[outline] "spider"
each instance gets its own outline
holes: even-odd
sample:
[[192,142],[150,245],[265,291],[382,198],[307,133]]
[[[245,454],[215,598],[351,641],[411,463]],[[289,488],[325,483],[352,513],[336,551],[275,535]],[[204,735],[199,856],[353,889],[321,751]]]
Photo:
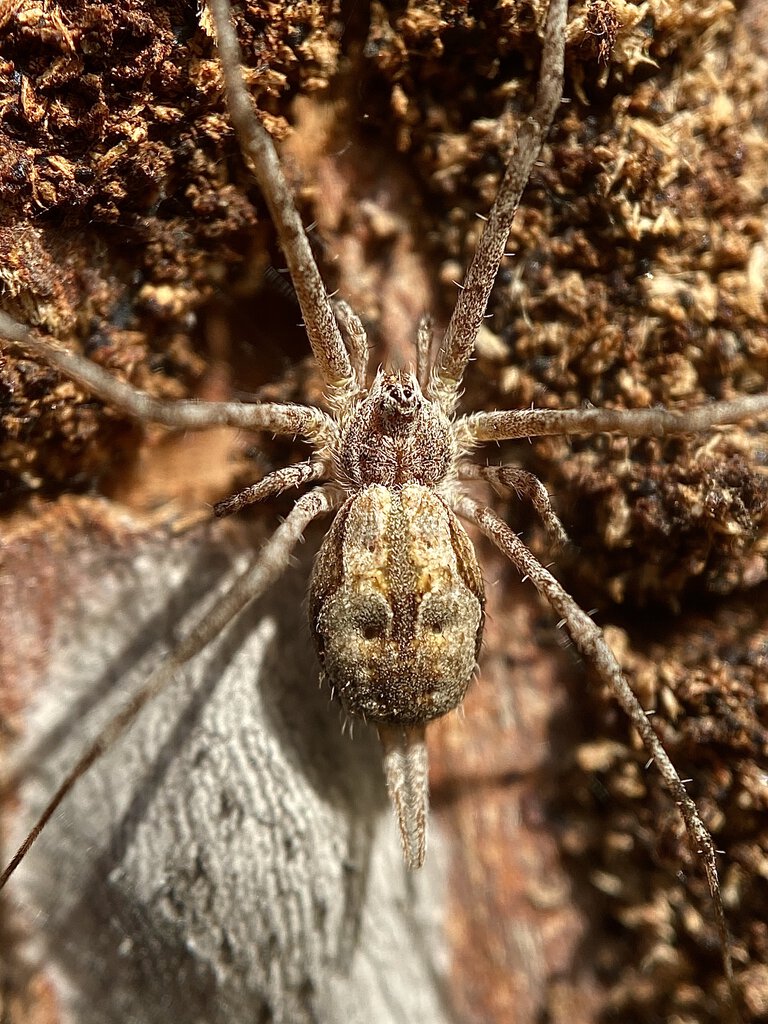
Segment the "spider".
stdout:
[[534,109],[520,127],[509,163],[444,337],[434,344],[430,320],[423,319],[417,332],[415,370],[378,370],[369,384],[368,345],[360,319],[344,303],[330,304],[273,145],[255,116],[241,76],[239,52],[226,0],[211,0],[231,120],[269,208],[301,306],[309,340],[325,386],[325,409],[270,403],[162,402],[119,382],[86,360],[68,353],[1,313],[2,335],[73,379],[102,400],[142,421],[188,430],[220,425],[304,438],[314,449],[310,459],[275,472],[216,507],[218,516],[230,515],[247,505],[311,484],[247,570],[190,631],[70,770],[0,880],[4,886],[68,791],[171,679],[276,580],[308,525],[323,515],[336,514],[317,558],[310,586],[310,623],[323,678],[348,715],[374,723],[381,739],[388,792],[395,810],[406,864],[418,869],[425,858],[428,807],[426,725],[460,705],[476,667],[483,627],[484,597],[482,575],[461,521],[475,525],[545,597],[563,620],[578,651],[613,692],[636,729],[681,811],[693,849],[701,852],[715,909],[727,977],[733,977],[712,839],[599,629],[494,511],[474,500],[465,484],[480,479],[527,496],[556,544],[567,539],[541,482],[516,466],[478,467],[469,457],[484,442],[557,434],[569,435],[615,432],[634,438],[703,431],[768,412],[768,396],[757,396],[686,411],[586,409],[563,411],[533,409],[456,415],[457,400],[520,198],[561,100],[567,0],[550,0],[540,74]]

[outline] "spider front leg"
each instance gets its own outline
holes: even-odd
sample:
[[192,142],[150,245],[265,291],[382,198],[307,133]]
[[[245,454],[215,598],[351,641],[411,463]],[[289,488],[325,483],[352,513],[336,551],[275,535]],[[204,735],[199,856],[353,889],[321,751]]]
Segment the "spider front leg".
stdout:
[[322,443],[332,436],[335,429],[331,418],[319,409],[280,403],[207,402],[195,400],[166,400],[158,399],[119,380],[90,360],[67,351],[49,340],[40,337],[5,313],[0,312],[0,336],[9,339],[63,374],[112,407],[142,422],[160,423],[168,427],[193,430],[222,425],[245,429],[262,430],[281,435],[299,436]]
[[305,231],[283,172],[272,140],[257,118],[242,75],[240,49],[232,21],[230,3],[226,0],[210,0],[210,8],[215,22],[218,50],[226,90],[228,111],[242,150],[252,169],[266,202],[288,265],[304,319],[309,340],[328,390],[330,402],[346,401],[356,389],[355,375]]
[[458,478],[464,480],[484,480],[502,492],[510,489],[515,491],[518,497],[528,499],[538,514],[551,540],[555,547],[565,547],[569,541],[566,531],[551,505],[550,497],[544,485],[534,474],[511,465],[493,466],[480,466],[473,463],[461,463],[458,468]]
[[463,283],[447,330],[437,354],[434,376],[429,389],[429,397],[438,399],[446,412],[451,413],[455,406],[461,381],[477,337],[520,200],[562,97],[568,0],[550,0],[544,32],[544,43],[536,99],[532,111],[519,127],[517,137],[495,200],[470,266]]
[[454,498],[453,507],[459,516],[475,524],[510,560],[524,577],[529,578],[539,592],[562,618],[577,650],[611,690],[640,736],[646,749],[660,771],[664,783],[680,809],[692,850],[702,856],[715,914],[724,970],[731,994],[734,1010],[738,1005],[729,938],[716,863],[716,851],[711,835],[701,819],[697,807],[688,795],[683,783],[626,679],[602,632],[497,514],[466,496],[460,495]]
[[[170,683],[178,671],[220,634],[250,602],[260,595],[274,582],[288,562],[291,552],[310,523],[316,518],[337,508],[344,498],[334,486],[326,486],[314,490],[300,497],[290,513],[277,529],[250,566],[213,605],[129,700],[106,725],[67,774],[10,862],[0,876],[0,890],[4,887],[64,798],[76,783],[131,725],[140,711]],[[4,779],[0,785],[0,792],[7,790],[10,780]],[[11,781],[17,774],[11,772]]]
[[483,412],[460,417],[454,427],[460,444],[469,447],[480,442],[497,441],[548,435],[589,435],[606,432],[616,432],[628,437],[661,437],[674,434],[703,432],[717,425],[736,423],[751,418],[768,415],[768,394],[716,402],[689,410],[671,410],[659,408],[628,410],[593,408],[565,410],[535,409]]

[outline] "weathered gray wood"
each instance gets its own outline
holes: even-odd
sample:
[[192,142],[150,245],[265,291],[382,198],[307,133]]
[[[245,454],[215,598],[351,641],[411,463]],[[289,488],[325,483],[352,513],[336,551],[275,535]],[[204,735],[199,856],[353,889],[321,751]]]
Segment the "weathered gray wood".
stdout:
[[[442,881],[436,842],[427,869],[417,877],[407,875],[385,795],[376,733],[357,724],[353,740],[341,734],[338,709],[318,687],[318,671],[308,639],[303,601],[309,559],[305,553],[270,595],[242,616],[218,643],[144,713],[125,738],[78,783],[9,887],[30,938],[27,955],[47,964],[69,1022],[188,1022],[439,1022],[446,1019],[441,1007],[437,919]],[[9,628],[6,656],[15,654],[15,691],[33,700],[24,724],[35,769],[24,785],[15,830],[20,837],[70,762],[121,697],[151,669],[183,624],[245,557],[199,531],[174,540],[129,529],[118,542],[101,531],[35,547],[26,575],[12,551],[2,586],[3,617]],[[40,646],[30,662],[28,653],[36,638]]]

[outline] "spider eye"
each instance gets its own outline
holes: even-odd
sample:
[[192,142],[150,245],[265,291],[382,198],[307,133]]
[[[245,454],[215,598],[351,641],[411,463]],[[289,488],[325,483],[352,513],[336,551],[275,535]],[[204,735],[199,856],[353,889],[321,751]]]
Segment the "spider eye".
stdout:
[[388,416],[412,418],[415,414],[419,406],[419,397],[416,387],[407,379],[390,378],[383,388],[382,393],[384,413]]

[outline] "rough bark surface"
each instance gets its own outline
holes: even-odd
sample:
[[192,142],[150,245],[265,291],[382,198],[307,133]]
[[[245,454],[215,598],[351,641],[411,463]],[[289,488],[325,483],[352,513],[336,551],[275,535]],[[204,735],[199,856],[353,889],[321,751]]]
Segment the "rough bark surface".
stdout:
[[[369,1021],[586,1022],[721,1022],[725,992],[704,880],[687,850],[677,815],[608,694],[596,691],[534,596],[481,542],[490,606],[480,677],[464,710],[430,729],[435,819],[442,838],[414,895],[405,889],[370,732],[342,742],[306,646],[298,571],[245,622],[123,741],[109,764],[63,807],[36,863],[6,902],[5,932],[19,940],[19,956],[2,980],[11,1021],[52,1020],[66,1003],[78,1019],[152,1021],[167,1006],[181,1019],[286,1019],[355,1020],[357,995]],[[768,44],[763,3],[595,0],[571,5],[564,105],[514,224],[510,249],[466,383],[465,408],[688,405],[765,390],[768,377],[767,235]],[[319,390],[262,202],[237,153],[222,105],[208,22],[185,3],[37,3],[1,6],[0,270],[7,308],[155,394],[317,400]],[[576,545],[557,559],[558,575],[606,631],[725,855],[721,869],[746,1022],[768,1015],[768,786],[768,448],[763,430],[743,426],[673,442],[551,438],[479,454],[518,463],[542,477]],[[530,106],[543,4],[262,5],[248,1],[237,8],[250,88],[280,146],[325,278],[361,314],[383,353],[410,360],[417,316],[429,308],[444,322],[498,180],[511,128]],[[3,507],[3,710],[9,729],[37,750],[57,718],[74,719],[71,738],[40,749],[32,778],[8,804],[8,830],[18,834],[80,736],[80,705],[64,685],[123,689],[123,666],[138,674],[216,573],[254,545],[243,535],[200,531],[205,505],[298,455],[287,445],[215,431],[187,439],[138,430],[29,359],[4,348],[0,360],[0,488]],[[511,501],[504,511],[545,552],[527,513]],[[253,785],[253,778],[285,781],[285,797]],[[261,537],[284,505],[258,512]],[[105,697],[100,688],[85,700],[97,717]],[[440,974],[450,965],[450,992],[442,1004]],[[418,924],[425,905],[444,927]]]

